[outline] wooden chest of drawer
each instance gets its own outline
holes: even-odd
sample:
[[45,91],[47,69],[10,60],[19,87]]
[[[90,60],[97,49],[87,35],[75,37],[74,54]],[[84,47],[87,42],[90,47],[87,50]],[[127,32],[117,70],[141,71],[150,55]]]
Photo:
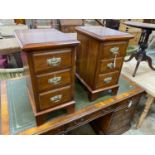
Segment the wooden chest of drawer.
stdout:
[[40,30],[34,29],[36,30],[22,30],[16,31],[16,36],[21,47],[23,60],[25,71],[27,78],[27,83],[29,95],[33,111],[38,125],[42,124],[49,113],[59,109],[66,108],[68,112],[74,112],[74,85],[75,63],[75,48],[80,43],[76,40],[72,40],[65,34],[54,29],[44,29]]
[[[77,59],[76,64],[77,66],[76,75],[78,78],[83,84],[87,89],[89,94],[89,100],[93,100],[97,98],[99,93],[105,90],[112,89],[112,92],[117,93],[118,85],[118,81],[123,62],[126,51],[128,44],[129,40],[134,37],[133,36],[127,33],[122,32],[103,27],[99,26],[80,26],[76,28],[77,33],[77,37],[78,39],[81,43],[77,49],[76,56]],[[113,73],[116,72],[118,73]]]

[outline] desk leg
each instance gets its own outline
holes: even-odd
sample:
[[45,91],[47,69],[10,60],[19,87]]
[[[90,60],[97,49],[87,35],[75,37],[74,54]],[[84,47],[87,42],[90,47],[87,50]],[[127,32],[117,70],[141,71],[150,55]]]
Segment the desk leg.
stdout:
[[155,98],[150,95],[148,95],[148,98],[145,104],[145,106],[144,110],[141,115],[136,127],[137,128],[139,128],[143,122],[145,118],[148,113],[149,109],[150,109],[152,104],[153,104],[154,99]]

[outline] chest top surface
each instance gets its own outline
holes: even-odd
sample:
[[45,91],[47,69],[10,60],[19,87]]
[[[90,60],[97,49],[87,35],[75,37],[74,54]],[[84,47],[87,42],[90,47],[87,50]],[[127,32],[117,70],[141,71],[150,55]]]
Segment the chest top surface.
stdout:
[[55,29],[29,29],[27,30],[17,30],[15,31],[15,35],[21,48],[26,51],[26,50],[43,49],[61,46],[66,46],[71,45],[75,46],[75,45],[79,44],[79,41],[73,39],[73,37],[68,36],[68,35],[61,32]]
[[101,41],[106,41],[121,40],[128,40],[134,37],[132,36],[134,35],[132,35],[128,33],[123,32],[111,29],[106,27],[100,26],[78,26],[80,27],[76,27],[76,29],[77,31],[92,37]]

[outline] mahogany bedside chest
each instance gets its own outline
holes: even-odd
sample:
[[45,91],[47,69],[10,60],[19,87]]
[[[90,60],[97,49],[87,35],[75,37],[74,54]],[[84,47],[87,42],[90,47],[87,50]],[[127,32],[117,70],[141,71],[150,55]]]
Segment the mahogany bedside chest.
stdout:
[[22,50],[22,57],[24,65],[26,76],[27,74],[27,86],[32,107],[36,119],[37,125],[42,124],[46,119],[49,113],[59,109],[66,108],[68,113],[74,112],[74,103],[75,105],[74,96],[74,85],[75,63],[75,48],[80,42],[76,40],[73,40],[65,34],[55,29],[30,29],[28,30],[19,30],[15,32],[19,43]]
[[76,27],[77,34],[77,38],[81,43],[79,47],[77,49],[76,60],[77,58],[77,64],[76,62],[77,68],[76,75],[79,80],[81,81],[88,91],[89,93],[89,100],[93,100],[97,98],[99,93],[103,91],[111,89],[113,93],[116,93],[119,87],[118,82],[119,77],[125,54],[126,56],[126,50],[128,45],[129,39],[133,38],[133,35],[115,30],[100,26],[78,26],[80,27]]

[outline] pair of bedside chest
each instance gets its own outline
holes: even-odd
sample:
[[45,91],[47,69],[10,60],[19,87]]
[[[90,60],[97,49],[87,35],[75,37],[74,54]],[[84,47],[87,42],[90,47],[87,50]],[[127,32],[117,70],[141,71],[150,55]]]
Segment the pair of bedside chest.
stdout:
[[88,91],[90,100],[96,99],[99,93],[105,90],[112,89],[116,94],[118,87],[118,81],[123,61],[128,43],[129,39],[133,37],[132,35],[107,28],[95,26],[82,26],[76,28],[77,32],[77,36],[78,40],[73,39],[67,35],[54,29],[41,29],[19,30],[15,33],[19,43],[22,50],[22,57],[24,65],[26,75],[27,79],[27,86],[32,107],[36,120],[38,126],[43,123],[51,112],[61,109],[67,109],[67,112],[70,113],[74,111],[74,107],[75,103],[74,98],[74,86],[75,64],[75,58],[76,60],[76,65],[77,69],[76,74],[77,78],[81,81]]

